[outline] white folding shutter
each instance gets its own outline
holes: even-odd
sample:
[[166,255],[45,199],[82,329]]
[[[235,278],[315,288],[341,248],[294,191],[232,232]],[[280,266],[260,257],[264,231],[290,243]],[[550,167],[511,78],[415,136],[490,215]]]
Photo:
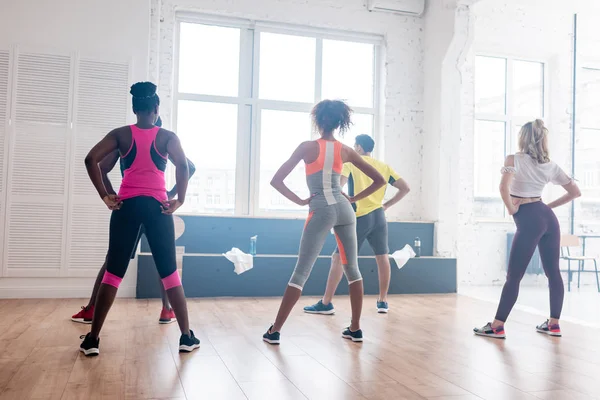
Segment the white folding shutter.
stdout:
[[10,62],[10,53],[7,51],[0,51],[0,216],[5,197],[1,196],[4,192],[6,167],[5,169],[6,154],[6,150],[5,146],[7,134],[8,114],[8,85]]
[[[88,177],[84,164],[84,159],[89,150],[112,129],[126,124],[128,111],[129,71],[129,63],[79,59],[76,77],[75,122],[72,198],[70,212],[68,256],[69,276],[82,276],[94,274],[104,261],[108,245],[108,235],[110,212],[103,204]],[[118,191],[121,179],[118,162],[109,176],[115,190]]]
[[64,55],[21,52],[17,54],[14,105],[14,133],[9,156],[9,167],[7,205],[7,250],[5,270],[9,276],[57,276],[64,261],[65,218],[68,160],[70,131],[69,127],[71,90],[71,57]]
[[[1,253],[5,253],[3,240],[4,226],[5,192],[6,173],[7,171],[7,152],[8,114],[9,114],[8,107],[9,102],[8,97],[10,58],[10,53],[4,50],[0,50],[0,247]],[[3,257],[0,257],[0,277],[3,273]]]

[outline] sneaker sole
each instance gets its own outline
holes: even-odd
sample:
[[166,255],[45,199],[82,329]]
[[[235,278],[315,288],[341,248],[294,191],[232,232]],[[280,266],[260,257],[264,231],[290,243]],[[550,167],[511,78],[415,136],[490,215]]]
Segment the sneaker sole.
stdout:
[[379,313],[388,313],[389,310],[387,309],[382,309],[378,308],[377,311]]
[[268,339],[263,337],[263,341],[269,344],[275,345],[279,345],[280,344],[280,340],[274,340]]
[[74,318],[72,317],[71,319],[73,322],[85,324],[92,324],[92,321],[90,320],[86,320],[82,318]]
[[329,315],[333,315],[335,312],[335,310],[320,311],[316,311],[304,310],[305,313],[314,314]]
[[170,320],[159,320],[159,324],[169,324],[177,321],[175,320],[177,319],[172,319]]
[[363,338],[356,338],[350,335],[342,335],[343,338],[348,339],[354,342],[363,342]]
[[536,329],[537,332],[540,333],[555,337],[560,337],[563,335],[560,333],[552,332],[548,331],[540,330],[541,329]]
[[487,334],[478,332],[473,332],[477,335],[480,336],[493,338],[498,339],[505,339],[506,337],[506,335],[491,334]]
[[92,348],[85,350],[87,349],[80,348],[80,352],[81,352],[86,356],[95,356],[99,355],[99,349],[97,348]]
[[196,349],[200,347],[200,344],[196,344],[191,346],[184,345],[180,345],[179,348],[179,352],[187,352],[187,353],[191,352]]

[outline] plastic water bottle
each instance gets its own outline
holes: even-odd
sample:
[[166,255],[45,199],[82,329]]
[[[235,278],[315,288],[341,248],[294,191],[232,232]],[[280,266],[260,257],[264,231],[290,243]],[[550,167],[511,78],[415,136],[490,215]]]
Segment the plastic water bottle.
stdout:
[[414,250],[416,254],[415,257],[420,257],[421,255],[421,241],[419,237],[416,237],[414,241]]
[[250,237],[250,254],[253,256],[257,255],[256,254],[257,236],[257,235]]

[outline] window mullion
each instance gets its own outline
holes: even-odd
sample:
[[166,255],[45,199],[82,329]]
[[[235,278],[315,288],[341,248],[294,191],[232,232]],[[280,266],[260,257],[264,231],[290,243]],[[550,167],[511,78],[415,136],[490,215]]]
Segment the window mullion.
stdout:
[[315,104],[322,100],[322,76],[323,62],[322,64],[323,58],[323,39],[319,37],[316,40],[315,70],[315,88],[314,92],[315,98]]
[[254,28],[253,33],[253,56],[251,61],[252,71],[252,87],[251,96],[253,100],[251,119],[249,158],[250,161],[249,166],[248,209],[249,215],[256,215],[258,209],[259,187],[258,181],[260,177],[260,165],[259,161],[260,153],[260,115],[261,109],[258,104],[259,92],[259,77],[260,55],[260,30]]
[[[239,104],[238,109],[237,132],[236,164],[235,181],[235,215],[249,215],[250,172],[251,160],[250,154],[252,131],[252,106]],[[238,94],[240,98],[249,98],[252,94],[253,68],[252,61],[254,57],[253,53],[254,43],[253,29],[241,29],[240,36],[239,86],[238,89]]]
[[373,89],[373,107],[374,111],[373,124],[373,137],[377,145],[375,149],[376,156],[385,161],[385,138],[383,132],[383,120],[385,116],[381,107],[382,99],[380,94],[383,87],[382,83],[383,81],[383,70],[381,66],[384,65],[383,54],[383,50],[381,45],[375,45],[374,49],[373,72],[374,76]]
[[506,76],[505,99],[505,110],[506,116],[505,135],[506,139],[505,142],[507,146],[505,149],[505,156],[512,153],[514,148],[514,139],[512,134],[513,130],[512,128],[513,106],[513,94],[512,90],[513,86],[513,61],[510,57],[506,61]]

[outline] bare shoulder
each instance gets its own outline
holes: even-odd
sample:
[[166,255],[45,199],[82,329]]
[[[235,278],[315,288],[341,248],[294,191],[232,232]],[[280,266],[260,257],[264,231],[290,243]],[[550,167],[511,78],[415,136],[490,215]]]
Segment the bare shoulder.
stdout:
[[128,124],[127,126],[124,126],[116,128],[109,132],[109,136],[110,135],[117,137],[120,137],[125,134],[130,134],[131,132],[131,128]]
[[304,153],[318,148],[318,143],[315,141],[304,141],[298,145],[295,152],[300,153]]
[[505,167],[514,167],[515,165],[515,155],[513,155],[511,154],[506,157],[504,164]]
[[177,137],[177,136],[175,133],[175,132],[162,128],[160,128],[159,131],[160,134],[163,135],[168,138]]
[[341,150],[342,156],[342,160],[344,163],[353,161],[360,157],[355,151],[354,149],[344,144],[342,144],[342,152]]

